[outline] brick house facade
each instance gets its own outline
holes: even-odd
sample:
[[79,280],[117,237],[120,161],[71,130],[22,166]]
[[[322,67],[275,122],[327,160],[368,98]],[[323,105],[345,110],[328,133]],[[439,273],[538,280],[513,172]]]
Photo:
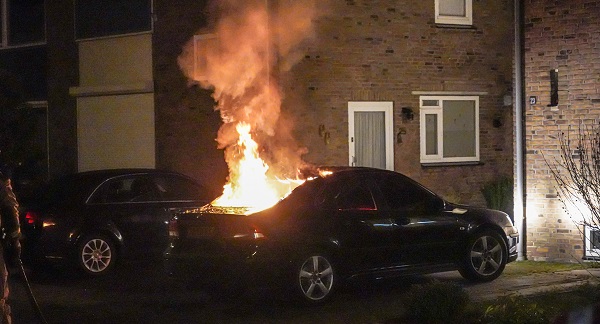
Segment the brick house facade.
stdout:
[[[317,2],[322,13],[313,20],[315,37],[302,45],[303,57],[288,73],[280,73],[283,101],[282,116],[293,122],[295,138],[308,150],[303,159],[312,164],[349,165],[349,104],[354,103],[393,103],[393,168],[417,180],[453,201],[481,206],[486,204],[480,188],[514,172],[514,147],[513,110],[514,0],[472,1],[472,24],[466,27],[435,24],[435,0],[347,0]],[[527,256],[536,260],[571,260],[583,257],[585,247],[579,230],[565,214],[552,186],[552,180],[541,154],[555,154],[555,130],[574,124],[581,118],[597,119],[600,107],[599,84],[600,1],[590,0],[557,1],[523,0],[525,21],[525,98],[537,96],[537,103],[525,106],[527,238]],[[139,91],[152,95],[154,167],[178,170],[220,189],[227,175],[227,167],[215,141],[221,121],[208,90],[190,85],[177,64],[177,59],[186,43],[209,23],[206,1],[181,0],[175,5],[169,0],[152,0],[152,31],[141,32],[151,40],[151,87]],[[46,2],[46,67],[49,149],[49,176],[77,171],[80,150],[78,140],[78,101],[94,93],[73,94],[73,88],[84,88],[86,80],[81,74],[81,46],[88,42],[74,39],[74,1],[58,0]],[[479,101],[479,158],[477,163],[425,164],[421,161],[421,96],[476,96]],[[558,105],[550,108],[550,70],[558,69]],[[19,48],[2,48],[0,60],[8,62]],[[403,114],[403,107],[414,113],[412,120]],[[326,142],[319,131],[322,126],[329,136]],[[115,40],[131,35],[116,35]]]
[[[559,260],[568,261],[579,260],[585,253],[585,245],[582,236],[584,229],[575,225],[577,215],[570,216],[562,210],[563,205],[557,197],[554,180],[544,159],[559,158],[557,134],[561,131],[565,131],[569,126],[577,128],[580,121],[597,124],[600,117],[600,1],[577,0],[569,1],[528,1],[524,5],[525,57],[524,61],[525,81],[525,96],[527,103],[524,108],[525,118],[526,162],[527,250],[529,260]],[[551,101],[551,70],[558,70],[558,102],[554,105]],[[538,101],[534,104],[529,102],[529,97],[535,97]]]
[[[473,2],[473,27],[461,28],[436,25],[433,2],[414,1],[410,2],[389,1],[331,1],[314,23],[316,37],[304,45],[304,58],[282,77],[282,87],[285,98],[282,108],[283,115],[294,122],[296,140],[309,149],[304,158],[308,163],[330,165],[348,165],[348,102],[393,102],[394,169],[420,181],[435,191],[458,202],[484,206],[485,202],[480,190],[485,184],[513,173],[512,106],[505,104],[505,96],[512,94],[513,18],[512,1]],[[175,62],[182,45],[198,31],[199,25],[187,22],[196,20],[202,9],[190,10],[193,6],[172,7],[155,0],[157,20],[154,33],[154,47],[157,113],[157,166],[179,169],[202,178],[216,173],[225,176],[221,153],[215,150],[213,140],[220,121],[206,97],[206,91],[196,87],[186,88],[184,79]],[[475,94],[479,96],[480,122],[480,163],[456,165],[423,166],[419,161],[420,145],[419,95],[430,94]],[[414,120],[406,119],[401,112],[404,106],[414,111]],[[329,142],[325,142],[318,132],[321,124],[330,135]],[[500,124],[494,127],[494,120]]]

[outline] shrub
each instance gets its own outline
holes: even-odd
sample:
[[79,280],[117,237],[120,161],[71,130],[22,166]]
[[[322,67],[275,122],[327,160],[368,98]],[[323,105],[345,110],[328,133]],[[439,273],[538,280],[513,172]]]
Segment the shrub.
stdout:
[[407,311],[406,315],[408,319],[417,323],[460,323],[470,302],[468,294],[463,288],[453,283],[435,281],[429,284],[412,286],[408,294]]
[[489,183],[484,186],[481,191],[486,201],[488,208],[504,211],[512,217],[514,213],[513,206],[513,179],[505,176],[500,178],[497,180]]
[[483,316],[482,323],[498,324],[525,323],[531,324],[542,323],[549,323],[550,319],[546,308],[540,306],[535,302],[529,300],[522,296],[514,295],[509,296],[505,296],[498,299],[496,304],[488,307]]

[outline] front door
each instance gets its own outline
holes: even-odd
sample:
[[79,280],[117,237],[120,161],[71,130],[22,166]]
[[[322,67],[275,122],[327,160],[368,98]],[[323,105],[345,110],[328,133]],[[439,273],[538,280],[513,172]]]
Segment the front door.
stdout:
[[349,166],[361,166],[392,170],[394,169],[393,152],[393,102],[349,102],[348,106],[349,118]]

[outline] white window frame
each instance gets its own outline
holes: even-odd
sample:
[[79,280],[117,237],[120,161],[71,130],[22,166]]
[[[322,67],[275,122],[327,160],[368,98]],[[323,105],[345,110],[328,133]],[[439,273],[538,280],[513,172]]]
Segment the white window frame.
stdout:
[[600,259],[600,248],[594,246],[592,239],[592,232],[596,232],[600,230],[597,226],[595,226],[585,225],[585,233],[584,237],[585,251],[584,255],[587,259],[591,259],[596,260]]
[[217,34],[211,33],[205,34],[193,35],[193,74],[192,79],[197,82],[207,81],[206,80],[208,76],[202,74],[203,69],[206,69],[207,62],[202,61],[206,56],[206,52],[210,46],[217,46],[219,39]]
[[465,0],[465,16],[456,16],[440,15],[440,3],[446,0],[435,0],[435,23],[438,24],[461,25],[473,25],[472,4],[472,0]]
[[[420,96],[420,160],[422,164],[435,163],[477,162],[480,162],[479,117],[479,96]],[[475,156],[469,157],[443,157],[444,142],[443,123],[443,101],[459,100],[463,101],[467,100],[474,101],[475,105]],[[437,154],[426,154],[426,115],[437,115]],[[424,107],[424,101],[437,101],[437,106],[429,105]]]

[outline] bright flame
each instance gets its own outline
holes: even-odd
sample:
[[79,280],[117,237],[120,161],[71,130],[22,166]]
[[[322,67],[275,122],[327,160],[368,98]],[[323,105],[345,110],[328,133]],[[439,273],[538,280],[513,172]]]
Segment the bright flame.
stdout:
[[[313,39],[316,35],[313,24],[317,16],[325,12],[317,6],[325,1],[309,0],[284,0],[273,3],[263,0],[212,0],[207,8],[211,10],[210,16],[213,20],[199,34],[187,43],[178,59],[179,67],[192,82],[210,91],[223,122],[216,137],[219,149],[224,149],[225,159],[229,169],[229,175],[222,196],[213,201],[212,207],[242,207],[255,211],[268,208],[290,193],[296,187],[304,180],[281,179],[297,177],[300,169],[306,165],[301,156],[307,153],[307,149],[296,142],[293,135],[293,123],[287,118],[280,118],[284,87],[278,83],[304,56],[304,42]],[[294,103],[286,102],[290,107]]]
[[269,179],[267,173],[269,166],[259,157],[258,150],[258,145],[252,138],[250,132],[251,128],[249,124],[241,122],[236,125],[236,129],[239,134],[237,145],[240,150],[241,157],[237,163],[230,166],[230,172],[229,181],[224,187],[223,195],[213,201],[210,205],[225,207],[245,207],[250,208],[249,213],[259,211],[271,207],[281,199],[285,197],[296,187],[305,181],[289,179],[284,180],[276,179]]

